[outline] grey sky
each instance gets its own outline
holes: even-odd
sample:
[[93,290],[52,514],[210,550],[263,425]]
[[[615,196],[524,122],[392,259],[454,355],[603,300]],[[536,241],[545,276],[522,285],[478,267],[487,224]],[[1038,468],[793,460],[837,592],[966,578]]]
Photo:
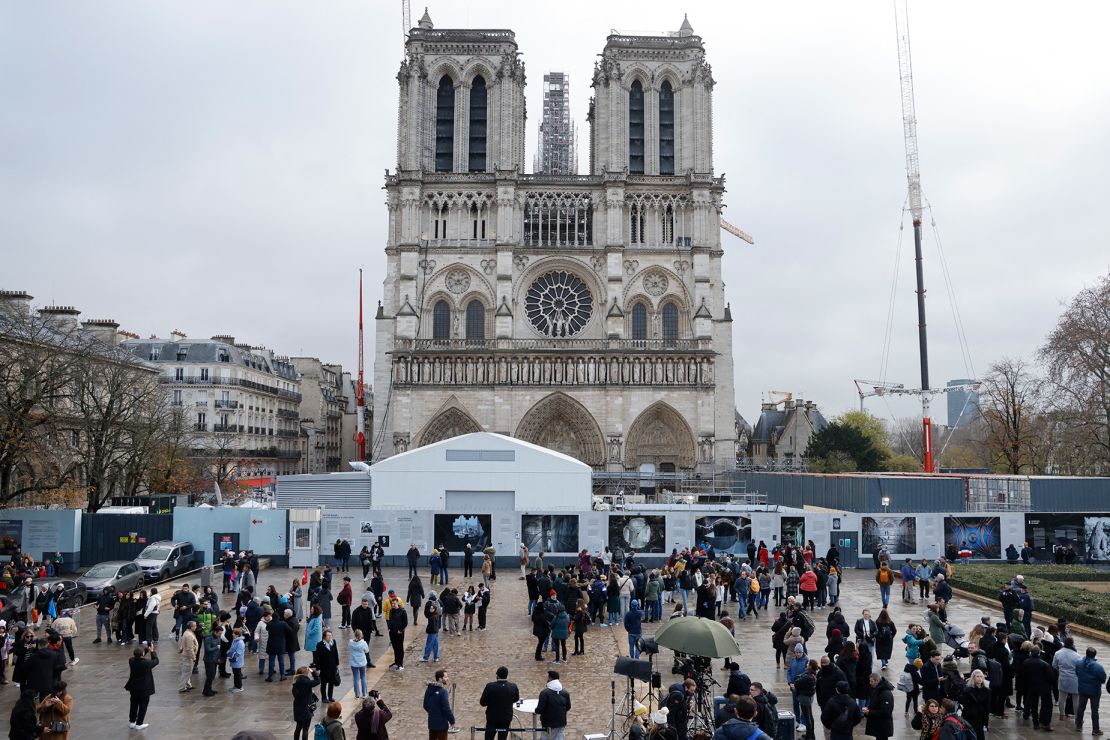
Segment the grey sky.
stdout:
[[[113,318],[144,336],[177,328],[194,337],[224,333],[289,354],[309,354],[354,367],[358,266],[367,268],[367,319],[380,292],[384,227],[382,171],[395,166],[396,72],[402,54],[400,3],[266,1],[25,3],[0,2],[0,288],[28,290],[38,302],[74,304],[89,318]],[[733,308],[738,407],[753,422],[764,390],[785,389],[817,400],[830,415],[856,406],[852,378],[877,376],[905,182],[893,7],[886,1],[842,3],[564,2],[438,2],[429,7],[436,26],[513,28],[528,68],[528,161],[534,150],[544,70],[570,72],[573,112],[580,128],[580,170],[587,166],[585,111],[592,63],[610,30],[678,30],[684,10],[705,42],[715,80],[716,171],[727,173],[726,217],[757,238],[753,248],[725,234],[727,292]],[[1107,3],[945,2],[913,3],[911,14],[923,185],[940,228],[977,372],[1002,355],[1032,355],[1066,301],[1110,265],[1105,222],[1110,144],[1110,48],[1103,37],[1110,15]],[[926,261],[934,385],[965,374],[931,238]],[[889,379],[918,384],[911,239],[906,234]],[[880,416],[911,414],[913,403],[871,405]]]

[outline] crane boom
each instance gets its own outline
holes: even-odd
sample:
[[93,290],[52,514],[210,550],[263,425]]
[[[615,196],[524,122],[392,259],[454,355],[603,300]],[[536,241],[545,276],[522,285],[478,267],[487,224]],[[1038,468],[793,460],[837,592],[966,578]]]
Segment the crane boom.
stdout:
[[356,439],[358,459],[361,462],[366,460],[365,411],[364,372],[364,345],[362,268],[359,269],[359,300],[358,335],[358,372],[356,394]]
[[748,243],[754,245],[754,239],[744,231],[729,222],[722,217],[719,217],[719,224],[722,229],[730,233]]

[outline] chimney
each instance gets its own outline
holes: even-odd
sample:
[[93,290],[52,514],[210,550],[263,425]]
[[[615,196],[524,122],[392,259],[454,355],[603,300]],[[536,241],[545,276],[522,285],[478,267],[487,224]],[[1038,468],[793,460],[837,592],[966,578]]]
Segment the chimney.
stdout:
[[214,341],[224,343],[230,345],[235,345],[235,337],[228,335],[215,335],[210,338]]
[[80,314],[79,310],[72,306],[48,306],[37,310],[43,319],[59,330],[66,331],[74,331],[77,327],[77,318]]
[[12,314],[24,318],[29,317],[31,313],[31,302],[33,298],[31,295],[23,291],[14,291],[0,290],[0,312],[7,314]]
[[119,342],[118,323],[110,319],[104,320],[85,320],[81,325],[84,330],[95,337],[98,341],[109,346],[118,346]]
[[175,329],[171,331],[170,336],[171,340],[178,342],[187,338],[186,334],[178,330]]

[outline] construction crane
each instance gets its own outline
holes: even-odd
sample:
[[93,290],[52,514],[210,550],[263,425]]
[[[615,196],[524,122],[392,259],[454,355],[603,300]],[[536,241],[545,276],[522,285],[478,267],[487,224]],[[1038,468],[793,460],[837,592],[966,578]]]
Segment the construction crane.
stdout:
[[[908,189],[908,205],[912,220],[915,252],[918,331],[921,386],[919,390],[922,406],[922,443],[924,472],[935,472],[932,439],[932,423],[930,409],[931,393],[928,368],[927,332],[922,249],[922,196],[916,123],[908,11],[908,0],[894,0],[898,50],[898,56]],[[912,393],[906,389],[902,389],[900,393]]]
[[412,27],[411,20],[411,11],[410,0],[402,0],[402,25],[403,23],[402,33],[403,45],[407,40],[409,32]]
[[358,328],[358,372],[356,392],[356,427],[355,440],[357,444],[358,461],[363,462],[367,460],[366,451],[365,418],[366,419],[364,371],[364,338],[363,315],[363,271],[360,267],[359,274],[359,305]]
[[856,379],[854,381],[860,401],[860,411],[864,412],[864,399],[867,397],[888,395],[895,391],[900,391],[905,389],[904,384],[895,384],[872,380]]
[[770,390],[765,392],[768,401],[764,402],[777,406],[793,399],[793,393],[784,391]]
[[754,245],[754,239],[744,231],[729,222],[720,216],[719,221],[720,228],[748,243]]

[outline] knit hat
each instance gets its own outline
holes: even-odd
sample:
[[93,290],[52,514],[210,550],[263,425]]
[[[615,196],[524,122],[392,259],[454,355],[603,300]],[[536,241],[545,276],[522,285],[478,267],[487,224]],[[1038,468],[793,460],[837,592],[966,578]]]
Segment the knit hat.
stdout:
[[803,655],[805,651],[802,644],[799,643],[794,645],[794,651],[796,654]]
[[836,685],[836,689],[837,693],[841,694],[845,694],[849,693],[851,689],[849,683],[846,681],[839,681]]
[[633,715],[638,716],[642,716],[647,714],[648,710],[646,706],[639,702],[635,702],[633,709]]
[[913,661],[913,665],[917,668],[920,669],[924,664],[920,657],[918,658]]

